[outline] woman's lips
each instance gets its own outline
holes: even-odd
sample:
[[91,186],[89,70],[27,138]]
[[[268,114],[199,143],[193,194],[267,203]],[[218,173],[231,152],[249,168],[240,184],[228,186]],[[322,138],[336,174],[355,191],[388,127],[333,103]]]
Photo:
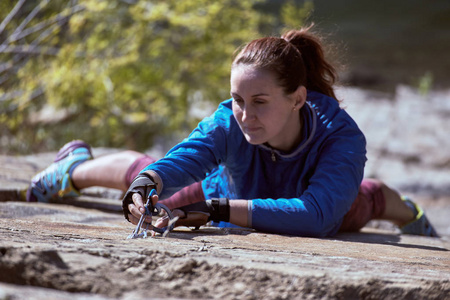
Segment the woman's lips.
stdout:
[[261,127],[244,127],[244,131],[247,133],[253,133],[261,129]]

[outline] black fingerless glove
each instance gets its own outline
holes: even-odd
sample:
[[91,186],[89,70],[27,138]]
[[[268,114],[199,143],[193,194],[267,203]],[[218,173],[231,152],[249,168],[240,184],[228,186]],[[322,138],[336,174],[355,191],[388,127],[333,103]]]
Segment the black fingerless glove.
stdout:
[[188,212],[194,212],[192,211],[203,212],[210,214],[208,221],[221,222],[219,221],[229,222],[230,216],[230,207],[228,198],[212,198],[212,199],[199,202],[191,204],[181,207],[177,208],[183,211],[187,215]]
[[[141,173],[137,175],[126,192],[122,201],[122,205],[123,211],[125,217],[129,222],[128,214],[130,214],[128,207],[129,203],[133,203],[132,196],[134,193],[138,193],[142,196],[144,204],[148,196],[152,190],[157,188],[157,184],[156,184],[151,176],[147,173]],[[149,211],[152,212],[153,208],[150,200],[149,203]]]

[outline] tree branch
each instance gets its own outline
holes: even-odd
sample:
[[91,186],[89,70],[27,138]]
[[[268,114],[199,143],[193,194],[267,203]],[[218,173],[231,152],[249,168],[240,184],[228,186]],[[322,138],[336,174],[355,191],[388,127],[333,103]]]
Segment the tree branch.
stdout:
[[67,13],[60,13],[55,16],[51,18],[41,22],[31,27],[24,30],[13,39],[12,39],[8,42],[13,42],[21,39],[31,34],[43,29],[45,27],[50,25],[54,23],[59,23],[60,21],[64,21],[72,15],[85,9],[82,5],[78,5],[77,6],[71,7]]
[[32,46],[28,45],[21,45],[17,46],[8,46],[0,47],[0,53],[16,53],[33,54],[56,55],[58,54],[59,48],[51,47],[41,47],[36,45]]
[[2,22],[0,25],[0,34],[3,32],[6,27],[13,17],[14,17],[26,0],[20,0],[14,7],[11,11]]
[[14,31],[8,38],[4,43],[12,42],[16,40],[15,38],[20,34],[28,23],[36,16],[38,12],[48,4],[50,0],[45,0],[41,2],[28,14],[28,15],[22,22]]

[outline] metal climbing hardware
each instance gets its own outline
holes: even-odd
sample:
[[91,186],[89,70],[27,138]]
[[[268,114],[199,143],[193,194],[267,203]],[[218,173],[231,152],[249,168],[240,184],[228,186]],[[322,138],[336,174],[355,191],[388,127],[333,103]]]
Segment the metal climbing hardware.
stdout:
[[[151,225],[151,230],[161,234],[164,234],[168,232],[173,230],[175,222],[171,221],[175,218],[172,213],[168,207],[163,204],[158,203],[153,206],[151,200],[152,196],[157,194],[154,188],[148,195],[146,204],[144,205],[145,213],[141,217],[136,227],[133,231],[126,239],[145,238],[148,236],[147,231]],[[160,214],[163,209],[167,214],[170,220],[168,226],[163,228],[159,228],[154,226],[149,223],[147,225],[144,229],[142,226],[147,215],[148,216],[156,216]],[[149,207],[152,207],[152,211],[150,211]]]

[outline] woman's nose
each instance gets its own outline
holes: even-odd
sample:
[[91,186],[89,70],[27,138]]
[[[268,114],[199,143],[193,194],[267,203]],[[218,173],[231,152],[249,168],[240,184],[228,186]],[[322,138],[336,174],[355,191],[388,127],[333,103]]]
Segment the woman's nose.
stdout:
[[248,106],[244,106],[242,109],[242,121],[248,121],[254,119],[255,117],[253,110]]

